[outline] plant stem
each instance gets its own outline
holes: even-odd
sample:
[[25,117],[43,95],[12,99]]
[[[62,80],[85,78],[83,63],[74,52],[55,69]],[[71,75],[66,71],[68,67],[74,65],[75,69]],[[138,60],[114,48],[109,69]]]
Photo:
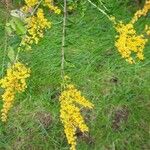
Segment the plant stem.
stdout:
[[7,41],[8,43],[8,37],[6,32],[5,35],[5,45],[4,49],[3,56],[2,68],[1,73],[2,71],[2,79],[4,74],[5,61],[6,57],[6,53],[8,45]]
[[40,0],[34,9],[31,14],[32,17],[40,5],[43,0]]
[[111,20],[110,16],[103,10],[97,6],[92,2],[90,1],[92,0],[87,0],[88,2],[96,8],[103,14],[110,20]]
[[65,76],[64,70],[65,56],[64,57],[65,53],[64,50],[65,46],[65,42],[66,28],[67,13],[67,2],[68,1],[64,0],[64,9],[63,24],[62,39],[61,54],[61,77],[64,85],[64,74]]
[[20,50],[19,48],[17,51],[17,52],[14,62],[15,64],[17,61],[19,56]]
[[100,4],[104,7],[107,12],[108,10],[101,0],[99,0]]
[[[8,44],[8,38],[9,40],[8,35],[5,28],[5,35],[4,48],[3,55],[2,68],[1,73],[2,71],[1,75],[2,79],[4,75],[4,70],[6,57],[7,53],[5,52],[7,52]],[[9,16],[7,12],[6,15],[6,17],[5,26],[8,21]],[[7,10],[8,12],[8,7]]]

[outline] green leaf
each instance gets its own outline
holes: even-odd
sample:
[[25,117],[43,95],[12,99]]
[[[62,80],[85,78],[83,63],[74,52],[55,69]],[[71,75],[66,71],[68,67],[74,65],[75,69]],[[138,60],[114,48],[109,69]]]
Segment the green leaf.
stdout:
[[16,27],[16,31],[19,35],[23,35],[26,34],[26,28],[24,23],[21,19],[14,17],[13,16],[13,20],[14,22]]
[[8,48],[8,57],[12,63],[13,61],[14,63],[15,57],[15,53],[12,47],[10,45]]

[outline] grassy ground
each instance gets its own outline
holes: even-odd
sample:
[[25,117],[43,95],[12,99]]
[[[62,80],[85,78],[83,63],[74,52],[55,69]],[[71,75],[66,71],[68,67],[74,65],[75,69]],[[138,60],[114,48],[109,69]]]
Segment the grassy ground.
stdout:
[[[104,16],[92,7],[88,6],[82,19],[81,14],[76,12],[70,15],[67,28],[67,40],[65,61],[66,67],[66,72],[72,79],[72,80],[88,99],[95,104],[94,110],[85,112],[86,121],[90,129],[89,135],[85,136],[78,132],[78,143],[77,150],[146,150],[150,149],[150,143],[149,139],[150,123],[149,111],[150,105],[150,72],[149,61],[150,57],[149,44],[145,47],[145,60],[134,65],[130,65],[121,58],[114,46],[115,37],[116,33],[111,24]],[[24,94],[18,96],[12,109],[9,114],[9,120],[5,125],[0,122],[0,150],[65,150],[69,149],[63,130],[62,124],[59,119],[59,104],[58,97],[60,93],[60,57],[62,24],[58,23],[62,20],[62,16],[54,16],[50,18],[54,24],[52,29],[46,32],[45,38],[36,46],[34,46],[33,51],[24,53],[22,57],[31,67],[32,75],[28,83],[28,88]],[[119,1],[107,0],[106,5],[110,11],[110,14],[114,14],[119,19],[128,22],[137,8],[132,2],[130,5]],[[4,54],[4,24],[5,20],[4,9],[0,8],[0,62],[2,65]],[[137,25],[137,29],[142,29],[144,24],[150,22],[149,17],[141,19]],[[0,102],[1,107],[3,102]]]

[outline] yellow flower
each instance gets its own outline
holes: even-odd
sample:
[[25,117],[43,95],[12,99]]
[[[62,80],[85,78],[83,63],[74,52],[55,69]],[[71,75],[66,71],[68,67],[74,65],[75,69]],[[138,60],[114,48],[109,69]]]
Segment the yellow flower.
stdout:
[[126,61],[127,61],[132,64],[136,62],[135,61],[133,57],[132,56],[133,52],[134,53],[136,54],[138,59],[141,60],[143,60],[144,59],[143,52],[144,47],[148,40],[142,35],[137,35],[136,30],[134,28],[133,24],[129,23],[130,24],[124,24],[121,22],[119,23],[115,26],[116,30],[119,34],[116,39],[117,39],[115,45],[117,48],[119,52],[122,56],[122,57],[126,59]]
[[51,23],[45,18],[43,10],[39,8],[37,11],[36,15],[34,16],[28,17],[26,20],[28,34],[24,36],[21,42],[21,46],[24,46],[34,44],[32,43],[38,44],[39,40],[43,37],[43,34],[46,29],[51,27]]
[[[25,14],[26,18],[25,21],[27,30],[27,34],[23,36],[20,45],[19,49],[31,50],[31,45],[34,44],[38,44],[38,43],[42,37],[43,39],[44,32],[46,29],[51,28],[51,22],[50,22],[46,19],[42,8],[39,7],[42,5],[46,7],[47,7],[55,13],[60,15],[61,11],[57,6],[54,6],[54,1],[52,0],[43,0],[42,3],[38,3],[41,1],[37,0],[25,0],[25,4],[21,9]],[[38,10],[34,11],[36,7],[39,4]]]
[[3,107],[1,111],[2,113],[1,118],[3,122],[6,122],[7,118],[8,111],[9,111],[13,104],[14,99],[17,92],[22,92],[27,88],[26,81],[26,77],[27,79],[30,75],[30,69],[26,68],[27,67],[23,64],[19,62],[17,62],[9,68],[8,67],[6,77],[0,80],[0,83],[1,87],[5,89],[3,96],[2,94],[3,103]]
[[[117,48],[119,52],[122,56],[122,58],[125,58],[127,62],[131,63],[129,64],[133,64],[136,62],[135,59],[135,58],[140,60],[144,60],[144,56],[143,51],[148,40],[147,37],[144,37],[144,34],[138,35],[134,27],[135,22],[137,22],[139,18],[146,15],[150,9],[150,0],[146,0],[145,4],[143,8],[143,9],[137,11],[134,15],[132,19],[129,23],[125,24],[124,23],[120,21],[119,24],[115,19],[115,17],[111,16],[110,19],[114,25],[115,28],[118,33],[117,37],[116,35],[116,40],[115,45]],[[145,27],[145,31],[147,35],[150,35],[150,28],[147,24]],[[136,57],[133,56],[136,55]]]
[[76,138],[77,138],[75,134],[76,134],[76,130],[79,129],[83,132],[87,131],[89,130],[82,116],[80,110],[81,112],[81,107],[78,106],[80,105],[84,107],[92,109],[94,105],[84,98],[81,94],[81,92],[76,89],[74,85],[70,84],[68,84],[65,89],[61,94],[59,99],[60,101],[61,106],[60,115],[61,120],[64,125],[64,129],[66,136],[67,139],[69,144],[71,145],[70,150],[75,150],[76,148]]

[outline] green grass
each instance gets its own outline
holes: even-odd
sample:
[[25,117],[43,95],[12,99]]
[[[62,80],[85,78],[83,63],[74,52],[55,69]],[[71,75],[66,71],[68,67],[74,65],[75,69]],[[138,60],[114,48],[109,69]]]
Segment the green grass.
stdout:
[[[114,45],[116,33],[109,21],[100,13],[91,6],[89,4],[82,19],[80,12],[75,12],[69,16],[67,31],[65,54],[65,72],[71,77],[73,82],[91,102],[95,104],[95,108],[91,111],[84,112],[87,123],[90,129],[90,133],[87,137],[83,136],[79,136],[77,150],[146,150],[150,149],[149,132],[150,119],[149,115],[150,99],[150,69],[149,65],[150,53],[149,49],[150,43],[147,44],[144,51],[146,57],[144,61],[133,65],[128,64],[119,55]],[[25,93],[17,96],[13,107],[10,112],[8,121],[5,125],[0,122],[0,150],[68,150],[69,148],[63,131],[63,127],[59,119],[59,111],[60,107],[58,97],[60,93],[60,84],[61,46],[62,24],[56,24],[62,20],[62,16],[52,16],[51,19],[54,24],[51,30],[46,32],[45,38],[40,41],[39,45],[33,47],[33,51],[29,52],[24,52],[22,55],[23,61],[28,63],[32,71],[31,77],[28,81],[28,88]],[[110,14],[114,14],[119,19],[128,22],[138,7],[135,5],[123,4],[119,1],[107,0],[106,6],[110,10]],[[2,65],[4,50],[4,9],[0,8],[0,36],[2,37],[0,40],[0,62]],[[141,19],[137,25],[137,29],[142,29],[145,23],[150,23],[149,16]],[[2,101],[0,101],[0,106],[2,106]],[[7,59],[5,59],[5,64],[7,63]],[[119,120],[122,120],[119,124]]]

